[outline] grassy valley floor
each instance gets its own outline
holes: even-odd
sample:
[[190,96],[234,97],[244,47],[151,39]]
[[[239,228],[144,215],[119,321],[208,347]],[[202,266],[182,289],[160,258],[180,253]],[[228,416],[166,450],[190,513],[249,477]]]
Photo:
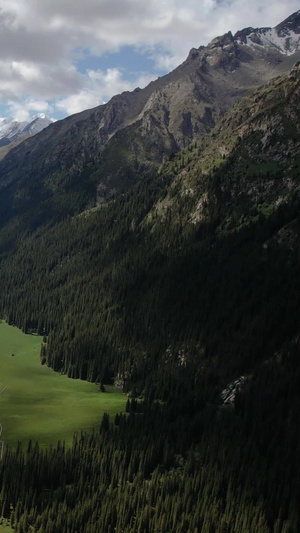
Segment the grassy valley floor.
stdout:
[[1,519],[0,520],[3,522],[0,522],[0,533],[13,533],[14,529],[9,525],[9,521],[3,518]]
[[99,385],[78,380],[74,380],[54,372],[53,370],[40,364],[40,349],[42,338],[36,335],[26,335],[16,328],[8,325],[2,320],[0,326],[0,419],[3,429],[1,439],[14,448],[19,440],[25,444],[30,439],[38,441],[40,446],[56,444],[58,440],[65,441],[67,445],[71,444],[73,433],[82,429],[86,430],[99,424],[105,411],[113,418],[117,412],[124,411],[127,398],[121,391],[112,386],[105,386],[105,392],[99,392]]

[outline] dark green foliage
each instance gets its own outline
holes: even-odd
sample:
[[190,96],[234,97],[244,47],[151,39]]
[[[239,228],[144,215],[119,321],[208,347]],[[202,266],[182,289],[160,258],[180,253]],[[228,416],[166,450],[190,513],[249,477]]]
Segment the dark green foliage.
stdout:
[[[43,452],[31,444],[26,454],[6,452],[1,475],[3,515],[9,516],[13,506],[12,519],[17,525],[16,531],[28,531],[30,525],[37,531],[85,532],[102,531],[144,531],[297,532],[299,527],[298,495],[298,432],[299,376],[298,318],[299,292],[298,244],[286,249],[270,239],[283,227],[290,227],[296,236],[299,228],[297,198],[267,217],[262,217],[231,235],[213,234],[214,224],[200,224],[191,231],[187,227],[175,233],[171,223],[163,229],[139,224],[164,185],[158,178],[139,185],[137,190],[103,208],[27,237],[19,247],[19,252],[7,257],[1,266],[4,284],[1,296],[3,306],[12,322],[23,324],[26,316],[26,329],[38,328],[47,335],[41,354],[51,366],[70,375],[104,383],[118,374],[133,399],[128,401],[128,419],[120,415],[112,426],[104,416],[99,432],[75,437],[72,449],[66,451],[63,446]],[[257,368],[246,389],[238,395],[235,409],[218,406],[219,394],[229,379]],[[135,398],[142,391],[148,402],[144,403]],[[132,231],[133,214],[138,222]],[[154,400],[159,398],[166,402],[164,406]]]
[[[62,443],[44,452],[31,441],[24,450],[6,451],[0,472],[2,514],[16,524],[16,532],[110,532],[297,533],[299,529],[299,409],[300,401],[299,331],[300,276],[299,263],[299,168],[296,144],[290,154],[288,168],[284,159],[295,136],[296,126],[284,129],[284,139],[273,130],[267,160],[259,163],[262,134],[257,125],[241,138],[235,127],[227,131],[223,121],[222,143],[227,135],[233,147],[228,156],[220,157],[216,131],[204,142],[170,158],[158,173],[148,174],[123,195],[95,209],[80,212],[80,207],[65,208],[73,195],[63,194],[58,207],[60,216],[39,224],[34,217],[52,203],[39,203],[24,227],[14,216],[1,231],[1,279],[0,310],[11,324],[44,335],[40,361],[71,377],[97,381],[101,391],[113,378],[129,394],[125,415],[119,415],[111,422],[106,414],[93,432],[75,436],[72,448],[67,450]],[[238,392],[233,406],[221,405],[220,391],[243,373],[247,376],[246,386]],[[268,108],[282,116],[282,84],[293,82],[282,79],[277,82],[280,96]],[[251,122],[244,101],[234,116],[238,125]],[[265,113],[260,108],[252,119],[262,121]],[[274,160],[275,148],[280,144],[283,156]],[[264,102],[271,94],[262,92],[256,97]]]
[[[163,225],[140,224],[165,184],[159,177],[144,182],[114,203],[30,235],[20,243],[18,250],[3,260],[1,270],[3,283],[0,300],[2,309],[8,320],[27,331],[36,330],[47,335],[47,343],[42,346],[41,359],[55,369],[72,377],[104,382],[119,374],[130,390],[134,382],[140,393],[150,380],[155,389],[155,396],[163,398],[170,394],[169,380],[181,372],[181,366],[186,365],[193,375],[195,365],[203,364],[219,386],[235,374],[250,371],[257,362],[269,357],[279,348],[286,337],[298,332],[297,312],[299,283],[297,246],[287,251],[275,242],[266,248],[263,244],[288,223],[296,236],[298,205],[297,198],[279,208],[267,218],[263,216],[235,232],[219,235],[213,232],[215,222],[180,228],[172,222]],[[196,377],[190,387],[196,386]]]
[[[206,407],[195,415],[174,413],[170,405],[140,403],[139,414],[119,415],[117,426],[110,426],[104,416],[98,431],[75,436],[71,449],[66,450],[60,442],[56,448],[44,452],[30,442],[24,454],[19,448],[15,453],[7,451],[0,470],[0,480],[2,487],[3,515],[10,516],[17,525],[16,531],[28,531],[30,526],[36,531],[86,532],[97,531],[124,531],[128,532],[149,531],[207,531],[228,532],[255,531],[269,533],[299,530],[298,481],[300,472],[298,459],[299,427],[291,422],[298,413],[300,383],[297,377],[292,377],[299,360],[299,345],[294,343],[284,348],[281,360],[268,363],[257,372],[250,384],[239,397],[235,410],[229,407]],[[274,413],[271,427],[265,423],[273,403]],[[285,377],[280,384],[276,375],[280,371]],[[288,395],[293,397],[293,409],[290,411]]]

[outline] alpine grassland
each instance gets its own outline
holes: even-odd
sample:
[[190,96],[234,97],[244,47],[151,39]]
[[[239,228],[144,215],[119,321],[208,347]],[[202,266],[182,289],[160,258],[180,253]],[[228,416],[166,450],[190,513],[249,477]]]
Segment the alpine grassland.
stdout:
[[0,421],[2,425],[2,440],[14,448],[20,440],[25,445],[29,440],[38,441],[40,446],[56,444],[58,440],[65,441],[67,446],[71,443],[74,431],[85,430],[99,425],[105,411],[112,417],[118,412],[124,411],[127,398],[121,390],[109,385],[105,387],[105,392],[101,392],[98,385],[84,381],[71,379],[66,376],[57,373],[45,365],[40,365],[40,349],[42,337],[36,335],[24,334],[20,330],[1,321],[0,326],[0,394],[1,412]]

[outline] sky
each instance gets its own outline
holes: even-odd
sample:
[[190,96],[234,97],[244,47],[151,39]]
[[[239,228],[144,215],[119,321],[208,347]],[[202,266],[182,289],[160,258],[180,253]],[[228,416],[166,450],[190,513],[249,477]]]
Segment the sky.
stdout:
[[58,119],[107,102],[113,95],[139,87],[143,88],[152,80],[167,73],[185,60],[191,48],[207,44],[210,40],[231,30],[233,33],[246,27],[273,27],[300,8],[299,0],[208,0],[5,0],[0,0],[0,117],[7,117],[22,121],[38,113],[44,113],[50,117]]

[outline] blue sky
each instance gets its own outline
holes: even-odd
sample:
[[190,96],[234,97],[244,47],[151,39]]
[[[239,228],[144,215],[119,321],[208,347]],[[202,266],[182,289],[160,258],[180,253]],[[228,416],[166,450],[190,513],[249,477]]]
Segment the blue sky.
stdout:
[[119,68],[126,72],[126,78],[132,81],[136,78],[136,73],[143,72],[150,72],[155,70],[155,61],[153,57],[151,57],[141,50],[135,49],[134,47],[125,45],[117,52],[107,52],[100,56],[90,54],[88,49],[82,50],[81,52],[82,58],[76,60],[76,67],[83,75],[87,69],[98,70],[99,64],[104,71],[110,68]]
[[55,118],[60,118],[106,102],[115,94],[138,87],[143,87],[152,80],[172,70],[186,58],[190,48],[205,45],[213,38],[230,30],[234,32],[245,27],[274,26],[299,9],[299,0],[237,0],[114,0],[0,0],[0,116],[24,120],[37,113],[44,113]]

